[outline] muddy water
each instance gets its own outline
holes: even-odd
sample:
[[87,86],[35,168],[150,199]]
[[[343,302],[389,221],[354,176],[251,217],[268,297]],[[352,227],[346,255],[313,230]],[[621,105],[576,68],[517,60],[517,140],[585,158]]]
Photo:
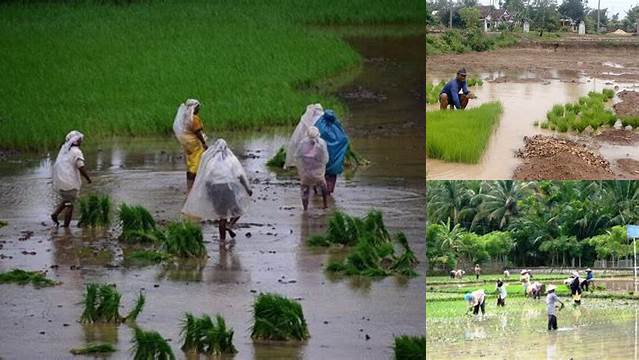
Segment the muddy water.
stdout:
[[[579,77],[577,73],[571,74],[549,71],[545,76],[551,80],[538,81],[538,74],[527,72],[504,73],[506,72],[484,73],[480,76],[486,80],[482,86],[470,89],[479,97],[475,101],[471,100],[470,107],[478,106],[486,102],[501,101],[503,108],[501,120],[491,138],[480,163],[475,165],[446,162],[434,159],[427,159],[427,179],[485,179],[489,180],[510,178],[519,162],[513,153],[523,145],[523,137],[538,134],[559,134],[549,130],[544,130],[533,125],[537,121],[541,123],[546,118],[546,114],[554,104],[573,102],[590,91],[597,91],[619,85],[621,90],[632,85],[605,80]],[[613,164],[615,159],[639,156],[639,152],[636,148],[605,144],[600,149],[602,155]],[[432,82],[448,78],[440,74],[428,74],[428,80]],[[563,135],[581,141],[590,141],[589,139],[572,134]],[[491,80],[507,78],[509,82],[491,82]],[[575,82],[559,79],[574,79],[579,79]],[[428,110],[437,108],[429,105]]]
[[[286,140],[287,132],[275,131],[256,134],[208,134],[212,137],[224,137],[241,159],[254,186],[254,203],[239,225],[237,243],[230,249],[220,248],[215,225],[203,224],[203,230],[209,257],[205,261],[141,267],[123,265],[121,248],[108,232],[76,229],[52,231],[47,218],[56,202],[50,184],[51,158],[31,156],[0,163],[0,218],[10,224],[0,230],[1,271],[17,268],[48,271],[49,277],[62,281],[60,286],[36,290],[29,286],[3,285],[0,294],[0,357],[69,358],[69,349],[96,340],[115,342],[118,349],[110,358],[128,359],[132,331],[126,326],[80,325],[78,320],[82,310],[79,304],[85,283],[92,281],[115,283],[123,295],[121,313],[128,312],[138,291],[143,290],[147,297],[145,308],[137,320],[141,328],[157,330],[168,339],[178,358],[185,357],[179,348],[179,324],[184,312],[222,314],[235,330],[236,359],[285,359],[354,358],[387,359],[391,357],[393,336],[400,334],[424,334],[424,283],[422,278],[404,279],[392,277],[380,280],[329,277],[321,270],[329,255],[328,251],[311,249],[304,245],[309,235],[324,231],[329,212],[319,209],[321,200],[314,199],[308,212],[302,213],[296,178],[270,172],[264,163]],[[404,231],[421,263],[419,272],[424,273],[423,158],[415,158],[416,148],[423,148],[423,136],[402,137],[423,124],[423,117],[413,117],[418,110],[401,111],[407,102],[396,103],[396,99],[413,90],[408,88],[412,82],[397,82],[397,87],[386,93],[386,101],[346,100],[351,112],[345,123],[353,132],[354,147],[373,164],[358,171],[348,180],[340,178],[330,207],[361,216],[373,208],[381,210],[391,231]],[[177,144],[171,139],[117,140],[92,146],[88,137],[84,154],[95,183],[83,187],[83,194],[95,192],[109,194],[115,203],[125,202],[144,205],[160,220],[176,219],[184,199],[184,167]],[[301,299],[311,336],[304,344],[255,343],[250,339],[251,305],[257,293],[267,291]],[[424,44],[418,37],[400,41],[413,46],[390,46],[388,41],[351,40],[367,59],[383,57],[386,61],[365,61],[362,73],[355,83],[365,87],[384,89],[383,83],[420,71],[419,58],[411,60],[406,53]],[[383,131],[383,125],[404,129],[400,131]],[[20,240],[23,231],[33,231],[33,236]],[[419,72],[414,78],[424,79]]]
[[516,314],[500,314],[498,309],[493,314],[481,320],[472,319],[431,322],[429,317],[428,329],[427,356],[429,360],[458,358],[463,359],[477,358],[504,359],[636,359],[639,354],[638,350],[639,342],[639,309],[634,305],[613,304],[616,308],[614,315],[599,312],[597,307],[604,307],[608,305],[590,303],[590,305],[582,305],[580,309],[574,309],[569,305],[558,313],[559,330],[551,333],[546,330],[547,320],[543,303],[535,307],[525,304],[521,305],[521,311]]

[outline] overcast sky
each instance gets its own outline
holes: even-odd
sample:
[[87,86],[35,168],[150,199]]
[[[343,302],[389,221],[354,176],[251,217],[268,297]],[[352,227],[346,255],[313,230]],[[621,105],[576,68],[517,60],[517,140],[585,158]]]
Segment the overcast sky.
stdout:
[[[636,5],[639,5],[639,0],[601,0],[601,9],[607,8],[609,9],[608,13],[611,18],[615,13],[619,13],[619,18],[624,18],[627,10]],[[588,7],[597,9],[597,0],[588,0]],[[491,0],[479,0],[480,3],[487,5],[491,5]],[[500,2],[497,0],[493,0],[496,5]],[[560,5],[562,2],[562,0],[557,0]]]

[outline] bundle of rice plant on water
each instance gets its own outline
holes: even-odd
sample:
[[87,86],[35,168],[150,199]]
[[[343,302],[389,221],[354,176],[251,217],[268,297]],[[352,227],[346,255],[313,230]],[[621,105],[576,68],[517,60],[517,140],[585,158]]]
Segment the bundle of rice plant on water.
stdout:
[[[381,212],[372,210],[364,219],[354,218],[342,213],[335,213],[329,222],[327,233],[323,236],[316,235],[308,241],[313,245],[327,246],[336,243],[353,246],[343,261],[337,260],[330,260],[326,268],[327,271],[349,275],[380,276],[396,275],[413,276],[417,275],[414,269],[418,262],[416,257],[410,248],[407,239],[403,233],[399,233],[392,237],[387,230],[383,221],[383,216]],[[403,249],[403,253],[398,255],[394,244]]]
[[134,360],[174,360],[175,358],[171,348],[165,339],[156,331],[145,331],[136,327],[134,332],[134,336],[132,340],[133,345],[132,350]]
[[147,209],[141,206],[130,206],[124,203],[119,207],[118,216],[122,231],[120,236],[120,240],[128,242],[161,242],[161,233],[156,230],[156,225],[155,221]]
[[394,351],[396,360],[422,360],[426,358],[426,340],[424,336],[419,337],[417,336],[408,336],[404,335],[404,336],[395,337],[394,342]]
[[266,165],[269,167],[280,169],[284,166],[286,158],[286,151],[284,147],[281,147],[278,151],[272,158],[267,161]]
[[194,351],[205,354],[211,355],[232,354],[238,352],[233,344],[233,329],[227,328],[224,318],[218,314],[213,322],[209,315],[204,315],[200,318],[195,317],[190,313],[186,313],[182,325],[181,334],[183,341],[182,350],[187,351]]
[[171,257],[170,255],[162,251],[154,250],[133,250],[135,251],[125,252],[125,260],[128,262],[146,264],[155,264],[163,262],[170,259]]
[[105,354],[115,352],[116,348],[112,344],[108,343],[92,343],[80,348],[74,348],[69,351],[74,355],[93,354]]
[[110,223],[111,199],[107,196],[90,195],[80,199],[80,219],[77,225],[83,227],[104,226],[108,226]]
[[[359,166],[367,166],[371,162],[364,158],[352,149],[350,143],[345,154],[344,166],[348,168],[355,168]],[[272,158],[267,161],[266,166],[276,169],[282,169],[285,163],[286,155],[287,153],[283,146],[278,151]]]
[[43,273],[36,271],[27,271],[19,269],[15,269],[8,272],[0,273],[0,284],[13,283],[23,285],[31,283],[34,287],[38,288],[42,287],[53,286],[59,284],[59,283],[53,280],[47,278]]
[[192,223],[187,221],[181,222],[173,222],[168,224],[164,235],[163,246],[163,250],[172,255],[179,257],[201,257],[206,255],[206,249],[203,242],[203,237],[201,227]]
[[135,320],[144,307],[145,299],[144,295],[140,293],[137,299],[133,309],[129,314],[123,317],[119,313],[119,307],[121,298],[121,294],[117,290],[114,284],[99,284],[92,283],[87,284],[82,304],[84,308],[81,318],[81,323],[109,322],[114,324],[128,320]]
[[304,316],[301,304],[296,301],[288,299],[278,294],[266,293],[258,296],[254,304],[254,324],[251,330],[251,338],[261,340],[305,340],[310,336]]

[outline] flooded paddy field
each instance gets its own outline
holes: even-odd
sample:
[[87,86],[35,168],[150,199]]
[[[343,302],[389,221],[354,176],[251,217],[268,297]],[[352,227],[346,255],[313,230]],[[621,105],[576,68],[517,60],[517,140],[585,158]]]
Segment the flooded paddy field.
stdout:
[[[479,98],[470,102],[470,107],[475,107],[487,102],[500,101],[503,107],[503,115],[490,140],[481,161],[475,165],[445,162],[437,159],[427,159],[427,179],[502,179],[506,178],[533,179],[535,171],[544,173],[545,178],[576,178],[585,179],[596,178],[639,179],[639,172],[636,166],[639,159],[636,131],[602,129],[594,134],[560,133],[538,127],[553,105],[574,102],[591,91],[600,91],[606,88],[614,89],[616,93],[639,90],[639,50],[635,47],[602,48],[590,47],[580,49],[563,44],[556,47],[538,47],[505,49],[483,53],[472,53],[457,55],[438,55],[427,58],[427,78],[430,83],[453,78],[456,70],[464,66],[472,76],[481,77],[484,81],[483,86],[470,88]],[[546,164],[542,159],[530,165],[514,154],[525,145],[524,136],[529,138],[537,134],[559,137],[573,142],[600,157],[610,165],[603,169],[584,169],[582,160],[578,157],[565,159],[563,168]],[[436,110],[438,105],[428,105],[427,111]],[[622,101],[616,95],[610,105]]]
[[[140,289],[146,294],[146,306],[136,321],[142,328],[155,330],[167,339],[178,359],[186,356],[180,349],[180,321],[186,311],[196,315],[221,313],[235,332],[234,342],[238,352],[236,359],[392,358],[393,336],[424,334],[424,284],[422,276],[412,278],[390,277],[382,279],[331,276],[322,269],[334,251],[310,248],[305,243],[310,235],[324,232],[332,209],[360,216],[375,208],[382,211],[390,232],[403,231],[420,262],[416,271],[423,275],[425,267],[423,168],[423,114],[420,110],[419,79],[423,79],[423,58],[413,56],[413,50],[422,47],[423,39],[417,36],[393,40],[380,36],[375,40],[356,38],[348,40],[365,58],[362,70],[353,83],[340,88],[337,94],[351,110],[343,120],[357,152],[370,161],[371,165],[340,178],[328,212],[320,208],[321,199],[313,199],[307,212],[302,212],[297,177],[269,170],[264,164],[287,140],[290,130],[261,131],[257,133],[216,133],[209,136],[225,138],[244,166],[254,188],[253,203],[238,225],[236,244],[230,248],[219,245],[217,226],[206,222],[202,226],[208,257],[202,261],[188,261],[142,267],[124,264],[116,228],[104,230],[79,229],[53,229],[48,218],[56,200],[51,185],[51,168],[54,155],[23,155],[0,162],[0,218],[9,224],[0,230],[0,272],[15,268],[46,271],[49,278],[63,282],[58,286],[36,289],[30,286],[0,285],[0,311],[1,357],[70,358],[69,350],[91,341],[110,341],[119,350],[108,357],[114,359],[130,358],[132,330],[126,325],[80,325],[82,293],[87,282],[115,283],[122,295],[122,308],[129,309]],[[123,202],[145,206],[159,223],[177,219],[185,197],[184,161],[175,139],[115,139],[96,144],[88,137],[83,148],[93,183],[83,185],[82,194],[97,193],[109,195],[116,206]],[[259,292],[275,292],[301,301],[311,338],[303,343],[253,342],[250,337],[253,301]],[[347,94],[367,92],[385,95],[383,100]],[[391,78],[396,86],[388,87]]]

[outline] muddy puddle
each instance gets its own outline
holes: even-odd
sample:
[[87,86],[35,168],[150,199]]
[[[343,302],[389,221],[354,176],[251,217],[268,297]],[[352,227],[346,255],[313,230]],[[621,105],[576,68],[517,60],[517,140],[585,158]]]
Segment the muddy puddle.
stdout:
[[[148,298],[137,323],[143,328],[157,330],[169,341],[178,359],[185,357],[180,348],[179,328],[184,312],[222,314],[235,332],[236,359],[391,358],[394,334],[424,334],[424,283],[421,277],[406,279],[391,277],[380,280],[328,277],[322,269],[330,253],[306,247],[305,242],[309,235],[324,231],[329,213],[320,209],[321,199],[313,199],[308,212],[303,214],[296,178],[270,171],[264,164],[287,139],[289,131],[250,133],[210,133],[208,137],[224,137],[239,156],[253,184],[254,201],[247,215],[240,220],[236,245],[230,249],[220,248],[215,224],[203,224],[208,260],[141,267],[122,264],[122,250],[108,232],[78,229],[52,230],[47,218],[56,202],[50,184],[51,159],[45,156],[27,156],[0,162],[0,218],[10,224],[0,230],[0,272],[15,268],[48,271],[48,276],[64,283],[59,286],[35,290],[29,286],[3,285],[0,294],[0,357],[70,358],[69,350],[94,340],[112,341],[119,350],[108,358],[128,359],[132,331],[127,326],[79,325],[80,302],[85,282],[114,282],[122,294],[122,312],[130,307],[141,288]],[[423,224],[423,114],[420,110],[418,95],[406,100],[405,96],[424,87],[406,79],[423,79],[423,59],[411,56],[414,48],[423,48],[422,37],[391,39],[349,39],[366,59],[360,76],[340,94],[358,86],[386,96],[384,101],[343,97],[351,112],[344,121],[352,136],[353,145],[372,165],[340,179],[329,207],[362,216],[374,207],[382,211],[390,231],[404,231],[420,263],[418,272],[424,273],[425,250]],[[144,205],[160,221],[176,219],[185,198],[184,166],[177,143],[171,139],[120,139],[94,145],[88,136],[84,149],[87,165],[95,183],[83,186],[83,194],[94,192],[110,195],[115,204],[123,202]],[[269,291],[300,299],[312,337],[303,344],[254,343],[250,338],[252,303],[257,293]],[[23,231],[33,232],[26,240]],[[391,80],[396,86],[385,88]]]
[[[485,80],[483,86],[470,88],[479,98],[470,103],[469,107],[475,107],[487,102],[500,101],[503,107],[503,114],[480,162],[474,165],[448,162],[435,159],[427,159],[427,180],[444,179],[480,179],[490,180],[511,178],[515,169],[521,161],[513,153],[524,145],[524,136],[532,136],[536,134],[558,135],[586,144],[600,152],[602,156],[612,164],[613,170],[621,170],[616,164],[618,159],[639,159],[639,148],[635,146],[625,146],[597,141],[587,136],[581,136],[573,133],[561,134],[535,126],[535,122],[542,122],[553,105],[574,102],[591,91],[600,91],[605,88],[612,88],[618,86],[618,91],[633,87],[634,83],[626,83],[579,76],[579,72],[571,72],[567,70],[547,70],[543,72],[515,71],[483,72],[478,75]],[[448,80],[450,76],[441,73],[433,74],[428,73],[428,81],[437,82],[443,79]],[[627,178],[632,174],[616,174],[620,178]],[[428,105],[427,110],[435,110],[438,106]],[[616,64],[610,63],[611,68]],[[624,171],[614,171],[620,173]]]
[[607,301],[590,301],[576,309],[569,305],[558,313],[558,330],[553,333],[546,330],[547,318],[543,301],[537,304],[531,299],[527,303],[509,304],[507,299],[507,306],[518,306],[516,312],[495,310],[494,305],[487,307],[489,314],[481,320],[470,317],[463,319],[435,320],[428,319],[427,334],[427,356],[428,360],[457,358],[462,359],[478,358],[497,359],[628,359],[637,358],[639,342],[639,309],[636,305]]

